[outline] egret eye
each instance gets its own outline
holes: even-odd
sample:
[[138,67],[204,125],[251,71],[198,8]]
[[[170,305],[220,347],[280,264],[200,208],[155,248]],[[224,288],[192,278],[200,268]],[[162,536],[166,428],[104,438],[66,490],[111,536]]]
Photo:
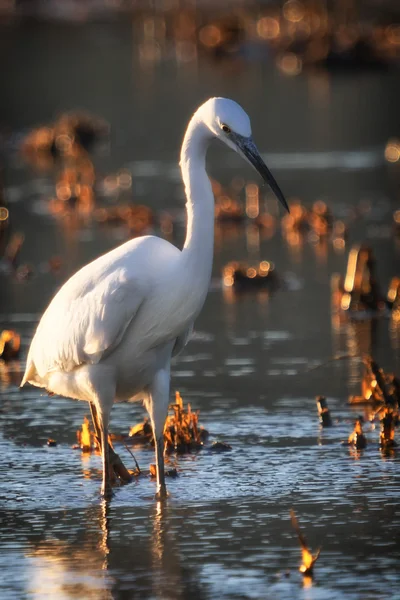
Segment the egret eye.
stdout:
[[231,129],[226,125],[225,124],[221,124],[221,128],[224,132],[228,134],[231,133]]

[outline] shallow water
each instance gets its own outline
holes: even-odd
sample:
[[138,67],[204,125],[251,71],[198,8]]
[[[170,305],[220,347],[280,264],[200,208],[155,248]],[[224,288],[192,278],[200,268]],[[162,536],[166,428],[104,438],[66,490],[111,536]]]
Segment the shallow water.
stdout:
[[[287,196],[297,194],[308,203],[323,196],[340,219],[357,207],[364,208],[349,227],[349,242],[344,252],[305,241],[295,248],[288,245],[278,229],[273,236],[257,235],[249,228],[217,228],[213,283],[193,340],[173,366],[172,387],[200,411],[200,421],[215,438],[231,444],[232,451],[215,455],[206,447],[200,452],[169,459],[180,475],[168,481],[170,497],[164,506],[154,501],[155,483],[145,475],[117,490],[110,505],[100,501],[101,457],[84,455],[71,448],[88,407],[83,403],[48,396],[33,388],[18,389],[31,336],[41,312],[59,285],[79,266],[125,239],[125,230],[57,220],[46,213],[46,201],[54,186],[51,175],[31,173],[9,148],[6,182],[16,227],[25,231],[22,259],[35,266],[33,279],[21,283],[10,275],[0,273],[0,328],[11,327],[21,332],[23,345],[21,363],[0,366],[1,537],[0,546],[0,598],[119,599],[131,598],[174,599],[252,598],[337,600],[399,598],[398,581],[400,514],[398,500],[400,490],[399,453],[383,457],[378,446],[379,431],[366,429],[368,448],[358,453],[343,445],[360,410],[348,407],[348,394],[358,393],[363,369],[359,357],[327,362],[333,356],[371,352],[386,371],[399,370],[400,332],[388,318],[339,323],[330,316],[330,275],[344,272],[349,245],[366,239],[374,248],[380,284],[385,291],[390,277],[397,274],[399,246],[392,238],[391,215],[396,205],[396,169],[384,166],[383,146],[392,131],[397,99],[392,76],[378,74],[329,79],[330,93],[318,101],[305,95],[311,76],[287,79],[260,72],[260,65],[248,64],[239,84],[230,72],[200,61],[198,75],[168,63],[149,74],[125,53],[131,42],[131,29],[117,23],[71,31],[63,25],[56,42],[50,26],[24,30],[25,39],[7,59],[13,63],[3,110],[17,138],[23,128],[50,121],[57,110],[82,105],[110,120],[114,134],[110,153],[98,156],[99,179],[121,167],[131,167],[134,178],[133,198],[155,208],[182,211],[182,191],[174,165],[184,121],[196,104],[211,93],[239,98],[254,116],[256,139]],[[282,283],[274,293],[233,296],[222,288],[220,274],[226,261],[249,258],[273,260]],[[323,546],[313,582],[298,574],[300,549],[288,515],[293,506],[313,550]],[[252,173],[233,155],[212,151],[209,170],[225,184],[236,174],[253,181]],[[140,404],[114,406],[111,431],[121,434],[145,415]],[[331,429],[319,428],[315,395],[326,394],[335,424]],[[25,110],[16,89],[21,72],[32,90],[32,100]],[[65,69],[73,69],[80,85],[71,90],[58,75],[60,55]],[[100,52],[110,76],[104,82],[89,62]],[[134,447],[135,457],[144,470],[153,460],[153,450]],[[45,261],[54,254],[63,256],[60,274],[49,272]],[[160,124],[158,93],[171,108],[167,123]],[[46,78],[42,61],[48,42],[57,44],[57,59],[47,53]],[[115,444],[125,463],[133,468],[132,458],[121,444]],[[23,35],[18,28],[2,38],[2,44]],[[115,70],[110,67],[109,48],[119,55]],[[172,241],[180,245],[184,228],[177,227]],[[43,86],[47,80],[60,82],[44,95]],[[178,93],[174,81],[189,88],[187,96]],[[271,114],[285,114],[279,129],[266,107]],[[87,61],[77,63],[73,56],[84,50]],[[45,444],[48,437],[58,440],[54,449]],[[22,67],[27,54],[31,56],[29,71]],[[383,97],[388,110],[376,110]],[[357,114],[358,126],[348,127]]]

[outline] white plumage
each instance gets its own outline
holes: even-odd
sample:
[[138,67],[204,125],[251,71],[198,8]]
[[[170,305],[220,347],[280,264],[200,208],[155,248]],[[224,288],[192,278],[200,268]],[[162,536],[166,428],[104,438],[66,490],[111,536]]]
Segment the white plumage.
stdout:
[[188,222],[186,239],[182,251],[161,238],[147,236],[131,240],[85,266],[67,281],[55,296],[42,317],[31,344],[22,385],[28,382],[57,394],[89,402],[101,443],[103,462],[103,494],[110,495],[108,432],[110,412],[114,401],[126,401],[138,397],[143,398],[152,423],[156,445],[157,480],[158,496],[166,496],[163,456],[163,430],[168,408],[171,357],[186,345],[195,319],[202,308],[208,289],[212,266],[214,219],[214,204],[212,191],[205,169],[206,150],[211,139],[217,137],[248,159],[271,185],[281,202],[286,206],[282,193],[261,159],[252,141],[249,119],[241,107],[232,101],[213,97],[199,108],[190,121],[183,143],[180,162],[187,199]]

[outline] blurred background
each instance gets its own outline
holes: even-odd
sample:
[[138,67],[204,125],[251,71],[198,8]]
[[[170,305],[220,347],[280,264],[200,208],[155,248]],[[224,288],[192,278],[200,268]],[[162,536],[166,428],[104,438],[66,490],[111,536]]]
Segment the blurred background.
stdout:
[[[396,496],[400,490],[397,455],[380,456],[377,431],[371,430],[371,450],[366,455],[352,454],[340,446],[362,408],[348,405],[348,396],[360,393],[363,354],[372,355],[388,372],[399,372],[400,334],[400,201],[400,4],[395,0],[212,0],[0,0],[0,330],[12,331],[21,341],[19,360],[0,362],[0,423],[4,481],[0,516],[7,527],[0,562],[6,571],[13,565],[15,577],[0,579],[2,598],[130,598],[171,598],[260,597],[283,598],[394,598],[399,554]],[[215,436],[232,444],[230,457],[201,453],[178,459],[179,478],[170,484],[172,499],[167,514],[154,510],[151,480],[120,489],[108,514],[97,500],[100,457],[82,458],[70,448],[88,407],[72,401],[42,397],[37,389],[18,390],[28,347],[38,319],[57,289],[77,268],[132,237],[154,232],[181,247],[185,234],[185,199],[178,165],[181,140],[193,111],[210,96],[228,96],[241,104],[251,117],[254,140],[291,206],[291,215],[284,215],[270,191],[238,156],[216,143],[209,151],[208,166],[216,200],[215,249],[212,285],[192,342],[176,363],[171,386],[200,410],[200,419]],[[327,549],[317,586],[304,588],[296,576],[298,550],[289,521],[289,507],[298,506],[314,543]],[[114,407],[112,429],[122,433],[144,416],[140,405]],[[314,398],[317,394],[325,394],[338,422],[329,433],[320,431]],[[138,462],[152,462],[152,450],[138,450]],[[33,481],[13,466],[21,464],[37,475]],[[45,442],[48,436],[58,440],[52,455]],[[69,577],[79,581],[77,589],[67,585]],[[288,567],[296,574],[280,577]]]
[[[398,73],[400,54],[400,20],[397,2],[370,0],[259,2],[203,2],[41,1],[0,2],[1,20],[0,56],[3,81],[0,108],[2,147],[2,220],[0,253],[12,253],[18,281],[29,278],[30,295],[12,276],[3,287],[1,302],[23,312],[42,310],[55,284],[54,277],[42,272],[49,260],[56,261],[57,276],[65,279],[76,267],[128,238],[155,230],[180,244],[184,233],[184,198],[177,164],[182,136],[191,113],[209,96],[220,95],[237,99],[252,117],[254,137],[290,202],[301,202],[309,211],[315,201],[323,201],[352,239],[361,221],[396,209],[399,156]],[[281,225],[275,201],[238,158],[215,146],[209,162],[210,175],[215,179],[218,218],[230,226],[217,229],[215,275],[228,259],[246,258],[242,250],[232,253],[229,244],[244,245],[256,255],[264,241],[269,240],[268,251],[275,260]],[[314,234],[310,249],[320,263],[346,252],[345,242],[337,242],[328,252]],[[306,237],[288,234],[284,252],[291,253],[288,266],[310,250]],[[361,237],[384,237],[384,230],[370,222]],[[261,222],[264,212],[272,217]],[[395,260],[392,252],[384,262]]]

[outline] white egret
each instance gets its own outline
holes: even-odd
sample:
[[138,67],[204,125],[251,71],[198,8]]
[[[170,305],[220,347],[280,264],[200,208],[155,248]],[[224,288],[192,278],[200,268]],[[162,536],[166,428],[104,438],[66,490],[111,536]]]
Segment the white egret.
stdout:
[[166,496],[163,451],[163,432],[169,404],[171,358],[183,349],[189,339],[193,324],[203,305],[208,291],[212,267],[214,228],[214,198],[205,165],[207,147],[213,138],[218,138],[248,160],[268,183],[284,207],[288,210],[283,194],[261,158],[251,136],[250,120],[242,108],[232,100],[212,97],[195,112],[186,130],[181,151],[180,163],[187,201],[187,232],[184,247],[180,250],[163,239],[153,236],[145,236],[131,240],[95,260],[81,269],[66,282],[54,297],[40,321],[29,350],[26,369],[21,386],[28,382],[56,394],[89,402],[101,446],[103,470],[102,493],[107,496],[111,494],[108,428],[111,409],[114,402],[142,399],[149,414],[154,434],[157,474],[157,496]]

